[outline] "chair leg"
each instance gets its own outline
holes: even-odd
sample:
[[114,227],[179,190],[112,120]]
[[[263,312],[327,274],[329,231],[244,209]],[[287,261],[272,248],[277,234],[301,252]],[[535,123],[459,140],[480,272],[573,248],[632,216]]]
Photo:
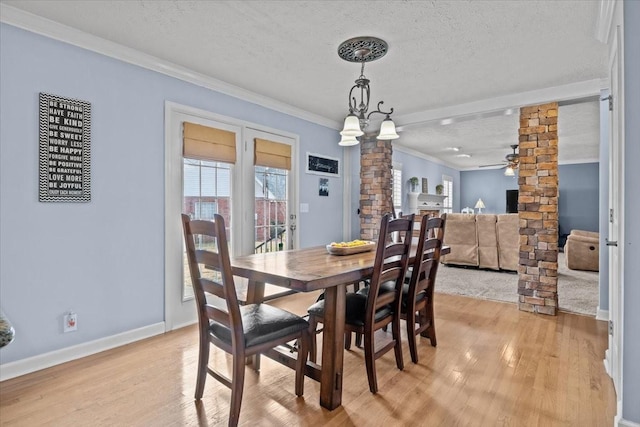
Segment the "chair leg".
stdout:
[[428,337],[432,346],[435,347],[437,346],[436,332],[435,327],[435,321],[433,309],[433,305],[429,304],[424,310],[424,322],[429,322],[429,325],[425,332],[424,336]]
[[231,383],[231,398],[230,407],[229,426],[237,426],[239,419],[242,400],[244,380],[245,370],[245,358],[243,353],[241,357],[233,357],[233,375]]
[[411,359],[413,363],[418,363],[417,345],[416,338],[416,331],[415,326],[416,320],[415,311],[408,310],[406,317],[406,321],[407,337],[410,351]]
[[255,372],[259,372],[260,371],[260,367],[261,357],[260,353],[256,353],[253,357],[252,363],[253,369]]
[[350,331],[345,331],[344,336],[344,346],[345,350],[350,350],[351,346],[351,335],[352,335]]
[[296,365],[295,392],[297,396],[302,396],[304,392],[304,387],[305,369],[308,355],[309,351],[309,345],[311,334],[309,331],[304,331],[301,337],[299,340],[300,346],[298,347],[298,351]]
[[403,361],[403,357],[401,343],[400,322],[400,318],[399,314],[396,314],[392,323],[392,335],[395,342],[394,349],[397,367],[399,370],[403,370],[404,366]]
[[375,352],[373,336],[373,331],[365,331],[364,336],[364,345],[365,361],[369,385],[371,393],[375,394],[378,390],[377,384],[377,380],[375,366]]
[[312,315],[309,315],[309,343],[308,347],[309,355],[309,360],[315,364],[317,360],[317,338],[316,340],[317,332],[317,325],[318,323],[316,317]]
[[355,343],[358,348],[361,348],[362,346],[362,338],[363,334],[359,332],[356,332],[355,335]]
[[199,401],[202,397],[206,380],[207,374],[207,369],[209,357],[210,348],[210,344],[207,337],[201,337],[199,343],[199,351],[198,366],[196,387],[195,394],[195,399]]

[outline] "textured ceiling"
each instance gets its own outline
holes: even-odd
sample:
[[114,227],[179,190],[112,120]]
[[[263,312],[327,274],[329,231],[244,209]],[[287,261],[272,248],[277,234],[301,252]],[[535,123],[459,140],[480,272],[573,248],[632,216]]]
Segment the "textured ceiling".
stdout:
[[[365,74],[371,81],[372,102],[385,101],[384,107],[394,107],[396,121],[401,124],[403,116],[450,106],[606,77],[606,46],[594,38],[599,2],[592,1],[291,1],[7,1],[1,2],[148,54],[338,122],[347,113],[347,93],[360,71],[358,65],[341,60],[336,53],[340,42],[356,36],[371,35],[387,40],[390,52],[380,60],[367,64]],[[425,125],[406,131],[397,143],[437,157],[440,149],[429,141],[448,135],[470,136],[475,142],[468,148],[476,153],[494,151],[499,158],[490,158],[492,163],[500,161],[514,139],[503,126],[517,123],[515,116],[480,118],[481,123],[457,122],[442,130]],[[474,167],[481,160],[478,153],[465,165],[444,160],[460,167]],[[463,146],[467,141],[458,141],[454,146]]]

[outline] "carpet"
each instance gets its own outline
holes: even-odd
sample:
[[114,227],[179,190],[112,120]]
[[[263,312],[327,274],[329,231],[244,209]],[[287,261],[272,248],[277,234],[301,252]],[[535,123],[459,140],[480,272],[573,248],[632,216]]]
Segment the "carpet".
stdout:
[[[450,294],[461,295],[485,299],[517,303],[518,299],[517,288],[518,274],[514,272],[502,272],[472,268],[449,266],[441,264],[438,269],[435,291]],[[558,262],[559,266],[558,275],[558,297],[560,310],[593,316],[596,315],[599,299],[599,286],[598,272],[593,272],[574,270],[569,270],[566,266],[563,253],[559,253]]]

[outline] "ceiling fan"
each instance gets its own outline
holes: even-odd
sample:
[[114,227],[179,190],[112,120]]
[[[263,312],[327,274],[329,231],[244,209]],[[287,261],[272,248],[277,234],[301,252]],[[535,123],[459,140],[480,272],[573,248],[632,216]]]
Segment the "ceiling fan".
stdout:
[[510,145],[510,146],[514,153],[510,153],[505,156],[505,160],[501,163],[496,164],[480,165],[479,167],[503,166],[503,168],[517,169],[519,165],[519,154],[515,152],[519,145],[515,144]]

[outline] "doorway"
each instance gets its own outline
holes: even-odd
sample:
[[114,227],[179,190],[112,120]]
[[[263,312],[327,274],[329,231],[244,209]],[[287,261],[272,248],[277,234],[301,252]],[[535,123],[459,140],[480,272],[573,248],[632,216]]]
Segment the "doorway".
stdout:
[[[233,257],[258,252],[297,248],[298,241],[295,231],[298,159],[298,136],[189,107],[167,102],[165,106],[165,331],[173,330],[197,322],[193,291],[186,261],[180,217],[185,212],[195,219],[210,219],[217,213],[223,216],[229,235],[230,252]],[[224,142],[209,155],[204,155],[197,149],[189,149],[187,131],[193,128],[223,136]],[[276,163],[260,160],[260,151],[267,150],[269,159],[277,159]],[[271,155],[270,149],[286,153],[286,158]],[[246,283],[239,279],[236,285],[240,294]],[[268,288],[270,295],[280,290]]]

